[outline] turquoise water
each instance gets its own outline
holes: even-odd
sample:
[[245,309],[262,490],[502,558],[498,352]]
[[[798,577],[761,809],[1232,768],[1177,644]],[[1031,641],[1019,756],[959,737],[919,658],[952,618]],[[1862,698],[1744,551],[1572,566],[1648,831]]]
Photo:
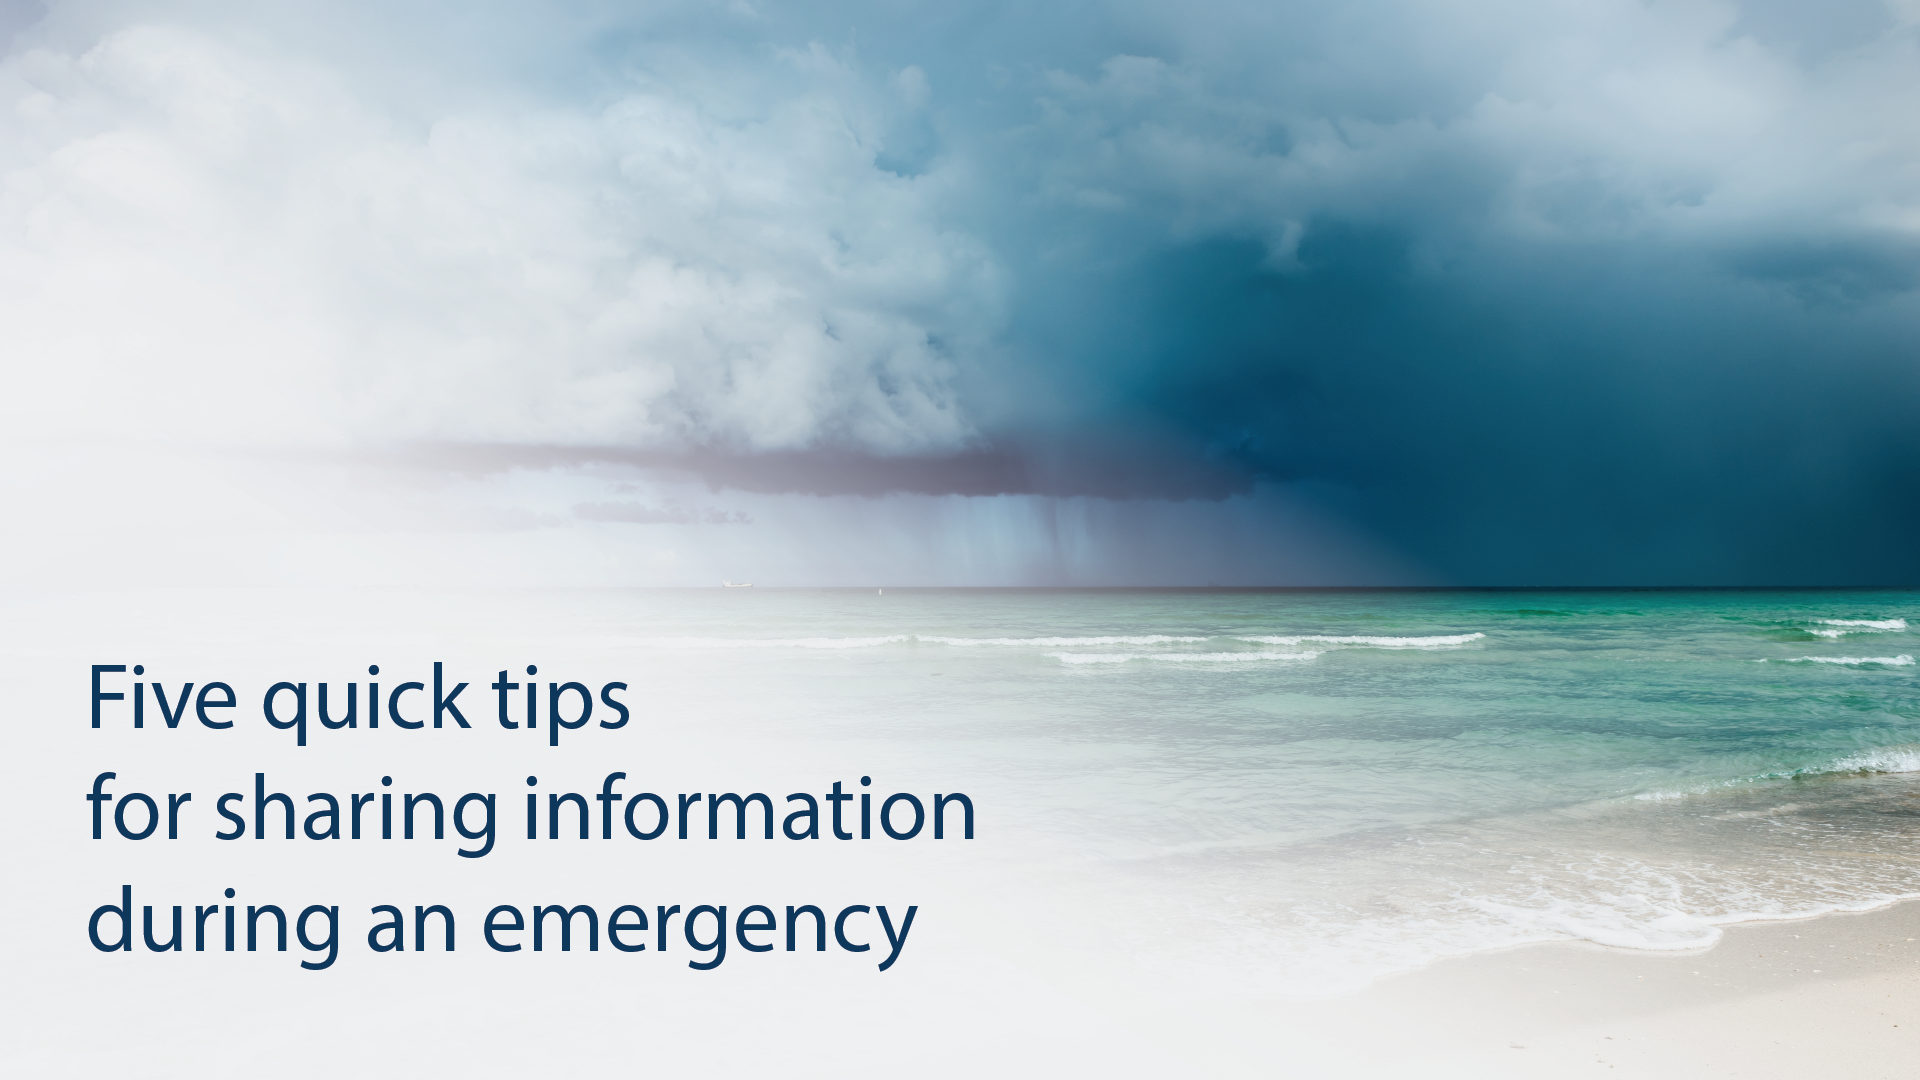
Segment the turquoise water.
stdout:
[[1248,977],[1302,993],[1340,990],[1447,955],[1560,937],[1659,950],[1710,945],[1726,922],[1864,908],[1920,893],[1920,709],[1908,591],[1236,592],[886,591],[653,596],[629,612],[611,595],[603,612],[609,647],[672,657],[792,688],[830,678],[843,724],[1000,782],[998,806],[1018,848],[1102,898],[1112,926],[1182,926],[1180,956],[1229,957]]

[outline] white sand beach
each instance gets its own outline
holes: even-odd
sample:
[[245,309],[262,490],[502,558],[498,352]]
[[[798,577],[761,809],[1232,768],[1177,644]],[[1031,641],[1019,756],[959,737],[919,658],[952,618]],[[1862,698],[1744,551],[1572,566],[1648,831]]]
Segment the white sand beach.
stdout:
[[[1704,952],[1659,953],[1559,942],[1442,962],[1351,996],[1320,1001],[1213,1002],[1207,1044],[1137,1046],[1144,1054],[1166,1054],[1165,1067],[1197,1059],[1214,1074],[1334,1077],[1527,1077],[1613,1076],[1658,1078],[1842,1076],[1857,1079],[1913,1077],[1920,1034],[1920,903],[1905,903],[1866,913],[1732,926],[1718,945]],[[1249,1046],[1229,1030],[1237,1023],[1266,1028],[1266,1037]],[[1191,1031],[1194,1019],[1185,1014],[1174,1024]]]

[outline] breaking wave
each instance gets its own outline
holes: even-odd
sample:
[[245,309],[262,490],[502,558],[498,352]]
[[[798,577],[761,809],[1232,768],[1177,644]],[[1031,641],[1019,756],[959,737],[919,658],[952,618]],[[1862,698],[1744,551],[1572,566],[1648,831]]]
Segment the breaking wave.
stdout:
[[1901,745],[1856,752],[1803,767],[1782,769],[1697,786],[1681,790],[1670,789],[1642,793],[1633,797],[1639,801],[1663,801],[1705,794],[1711,791],[1765,782],[1831,775],[1920,773],[1920,745]]
[[1815,628],[1809,631],[1815,635],[1832,639],[1837,639],[1845,634],[1866,632],[1903,631],[1908,628],[1905,619],[1895,618],[1881,620],[1859,619],[1821,619],[1816,621],[1828,629]]
[[1878,748],[1850,755],[1814,771],[1821,773],[1903,773],[1920,772],[1920,747],[1912,746]]
[[1244,636],[1237,640],[1263,644],[1282,645],[1298,645],[1307,642],[1334,645],[1351,645],[1384,648],[1441,648],[1462,646],[1485,637],[1484,633],[1475,632],[1466,634],[1433,636],[1405,637],[1348,635]]
[[1315,651],[1287,652],[1259,651],[1255,652],[1098,654],[1094,653],[1052,653],[1047,655],[1068,664],[1116,664],[1139,660],[1193,663],[1233,663],[1263,661],[1286,661],[1311,660],[1321,654]]
[[1915,663],[1914,657],[1906,653],[1897,656],[1887,657],[1803,657],[1786,659],[1780,662],[1793,663],[1801,663],[1805,662],[1854,666],[1867,665],[1894,666],[1909,666]]

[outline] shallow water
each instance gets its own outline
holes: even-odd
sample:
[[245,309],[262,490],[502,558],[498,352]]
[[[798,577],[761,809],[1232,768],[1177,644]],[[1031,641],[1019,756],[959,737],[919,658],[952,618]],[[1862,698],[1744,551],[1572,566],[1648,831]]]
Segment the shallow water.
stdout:
[[1271,592],[938,592],[733,594],[614,622],[610,644],[753,672],[828,667],[867,689],[852,698],[897,701],[879,683],[939,682],[896,737],[940,742],[1007,784],[1020,845],[1117,897],[1108,916],[1120,923],[1181,924],[1181,958],[1233,956],[1241,975],[1283,990],[1338,991],[1448,954],[1570,936],[1643,949],[1710,945],[1725,922],[1865,907],[1920,893],[1920,704],[1906,622],[1914,597],[1906,591]]

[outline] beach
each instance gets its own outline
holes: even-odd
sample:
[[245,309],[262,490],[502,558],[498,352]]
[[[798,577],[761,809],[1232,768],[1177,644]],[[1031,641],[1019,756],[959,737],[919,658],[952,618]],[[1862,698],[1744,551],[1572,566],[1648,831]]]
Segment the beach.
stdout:
[[1732,926],[1715,947],[1700,953],[1654,953],[1559,942],[1452,960],[1390,980],[1356,997],[1351,1006],[1400,1017],[1424,1045],[1396,1042],[1387,1054],[1353,1075],[1387,1075],[1395,1065],[1428,1075],[1585,1076],[1609,1068],[1630,1076],[1786,1077],[1824,1074],[1863,1078],[1912,1076],[1920,1029],[1920,904],[1904,903],[1868,913]]
[[[1542,944],[1442,961],[1350,995],[1318,1000],[1259,995],[1183,996],[1117,1008],[1106,998],[1099,1018],[1073,1009],[1047,1014],[1046,1020],[1100,1033],[1066,1048],[1036,1040],[1021,1051],[1064,1071],[1092,1066],[1109,1075],[1164,1075],[1182,1070],[1222,1076],[1541,1078],[1611,1076],[1655,1078],[1844,1076],[1864,1080],[1912,1076],[1920,1019],[1920,903],[1904,903],[1866,913],[1730,926],[1720,944],[1701,952],[1649,952],[1567,942]],[[983,1053],[953,1074],[991,1064]]]

